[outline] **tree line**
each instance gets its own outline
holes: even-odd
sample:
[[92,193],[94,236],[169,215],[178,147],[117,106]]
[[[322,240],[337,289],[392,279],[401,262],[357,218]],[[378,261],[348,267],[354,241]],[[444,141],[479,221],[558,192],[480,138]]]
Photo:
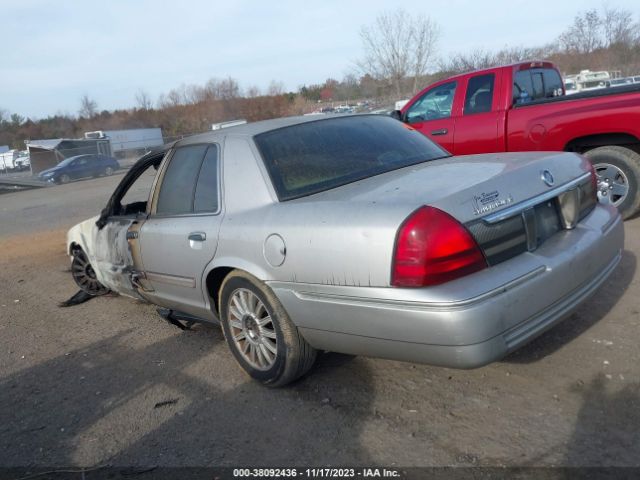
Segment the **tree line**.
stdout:
[[564,74],[578,73],[582,69],[618,71],[623,75],[640,74],[640,22],[630,11],[607,6],[601,9],[580,12],[557,38],[546,44],[530,47],[514,46],[492,51],[480,48],[472,51],[456,53],[443,58],[436,56],[441,36],[439,23],[427,16],[412,15],[401,9],[381,14],[371,25],[363,26],[360,31],[364,55],[341,80],[330,78],[321,83],[300,86],[296,92],[286,92],[282,83],[274,81],[263,91],[253,85],[245,89],[233,78],[212,78],[203,85],[182,85],[162,95],[155,101],[142,89],[135,94],[135,107],[119,110],[100,110],[96,102],[87,95],[81,96],[78,115],[58,114],[42,119],[28,119],[0,108],[0,144],[23,149],[25,140],[49,138],[79,138],[85,131],[161,127],[166,138],[170,139],[210,129],[212,123],[242,118],[251,121],[307,113],[317,108],[319,102],[353,102],[357,99],[376,99],[382,104],[408,97],[430,83],[453,74],[531,59],[550,60],[557,64]]

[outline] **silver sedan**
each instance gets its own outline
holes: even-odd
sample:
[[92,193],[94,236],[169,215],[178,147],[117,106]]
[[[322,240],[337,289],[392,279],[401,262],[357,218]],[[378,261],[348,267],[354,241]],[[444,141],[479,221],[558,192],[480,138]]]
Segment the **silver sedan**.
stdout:
[[[253,123],[190,137],[146,155],[125,176],[101,214],[70,229],[67,244],[75,280],[82,289],[95,296],[110,291],[145,300],[169,310],[176,317],[219,323],[236,361],[255,379],[269,386],[282,386],[305,374],[313,365],[317,351],[325,350],[461,368],[478,367],[503,357],[567,316],[609,277],[621,258],[623,227],[617,209],[596,202],[596,178],[590,163],[578,154],[555,152],[495,154],[453,157],[416,131],[388,117],[372,115],[290,118]],[[153,174],[151,190],[137,199],[136,184]]]

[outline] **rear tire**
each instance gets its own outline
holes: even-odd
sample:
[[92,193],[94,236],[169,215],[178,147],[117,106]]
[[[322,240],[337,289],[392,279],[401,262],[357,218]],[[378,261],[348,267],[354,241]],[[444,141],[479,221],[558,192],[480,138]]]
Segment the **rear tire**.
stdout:
[[246,272],[234,270],[224,280],[219,293],[220,320],[225,338],[231,351],[239,365],[254,379],[270,387],[281,387],[301,377],[310,370],[316,359],[317,351],[306,342],[271,289],[261,281]]
[[640,195],[638,191],[640,183],[640,155],[632,150],[624,147],[614,146],[605,146],[588,151],[584,154],[594,166],[598,179],[598,197],[600,202],[614,204],[624,219],[630,218],[640,210]]

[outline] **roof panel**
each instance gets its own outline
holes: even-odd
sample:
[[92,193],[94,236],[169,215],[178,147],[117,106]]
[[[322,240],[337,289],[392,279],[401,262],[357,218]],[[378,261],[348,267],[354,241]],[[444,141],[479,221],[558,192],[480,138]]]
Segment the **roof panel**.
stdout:
[[33,147],[51,150],[55,149],[64,139],[42,139],[38,140],[32,140],[26,145],[29,147]]

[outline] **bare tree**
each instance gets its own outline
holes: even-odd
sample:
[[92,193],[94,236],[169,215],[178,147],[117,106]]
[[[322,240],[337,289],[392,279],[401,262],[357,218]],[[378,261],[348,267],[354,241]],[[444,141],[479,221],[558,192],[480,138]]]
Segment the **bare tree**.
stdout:
[[496,65],[503,65],[531,60],[539,60],[547,58],[553,51],[553,45],[547,45],[540,47],[527,47],[519,46],[505,47],[495,53],[494,58],[495,56]]
[[564,32],[560,35],[559,40],[560,44],[564,47],[565,51],[584,54],[590,53],[603,46],[601,31],[602,27],[602,21],[596,9],[580,13],[574,18],[573,24]]
[[448,60],[441,63],[440,67],[442,71],[453,73],[462,73],[496,66],[498,61],[495,54],[481,48],[479,48],[467,53],[457,53],[451,56]]
[[276,96],[281,95],[283,94],[285,89],[283,83],[279,81],[272,80],[269,85],[267,89],[267,95],[270,96]]
[[261,92],[259,88],[260,87],[253,85],[255,86],[250,86],[246,91],[246,97],[251,98],[255,98],[261,96]]
[[185,92],[186,88],[183,83],[180,87],[176,88],[170,90],[164,98],[163,104],[163,108],[170,108],[185,104]]
[[430,63],[433,60],[434,54],[440,34],[440,29],[436,22],[425,16],[418,16],[413,21],[413,42],[415,46],[412,73],[414,79],[412,93],[416,92],[418,88],[418,79],[425,74]]
[[136,103],[138,108],[142,110],[149,110],[153,108],[153,103],[150,97],[147,92],[142,89],[139,89],[135,96]]
[[211,78],[201,90],[201,101],[228,100],[236,98],[240,96],[240,87],[238,81],[228,76],[226,79]]
[[220,99],[229,100],[240,96],[240,90],[239,83],[234,79],[230,77],[225,78],[227,79],[222,79],[219,83],[218,95]]
[[631,11],[622,9],[610,8],[605,5],[602,16],[602,25],[604,36],[605,46],[609,47],[617,45],[631,46],[636,42],[640,34],[640,28],[638,24],[633,22],[633,15]]
[[86,118],[90,118],[94,117],[97,113],[97,109],[98,109],[96,101],[91,99],[86,93],[81,98],[81,106],[78,113],[80,117]]
[[390,81],[393,86],[398,97],[402,96],[402,84],[406,77],[410,75],[414,76],[413,91],[417,89],[417,79],[424,74],[432,61],[439,36],[439,27],[433,20],[423,15],[409,14],[401,8],[393,12],[386,12],[377,17],[373,25],[361,27],[360,34],[364,50],[364,58],[357,63],[363,74],[369,73],[378,80],[385,79]]

